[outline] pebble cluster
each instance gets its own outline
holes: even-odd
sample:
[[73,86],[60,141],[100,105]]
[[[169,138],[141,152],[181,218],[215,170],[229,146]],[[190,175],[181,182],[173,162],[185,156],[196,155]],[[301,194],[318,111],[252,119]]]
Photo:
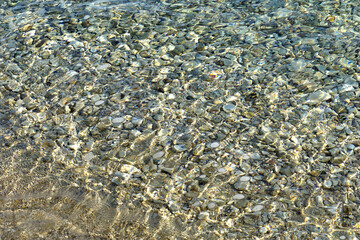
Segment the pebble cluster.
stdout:
[[124,3],[117,1],[32,1],[9,0],[0,2],[0,202],[0,236],[21,239],[41,238],[48,239],[58,236],[118,239],[323,239],[358,239],[360,232],[359,190],[360,144],[360,9],[356,1],[249,0],[213,1],[202,0],[176,1],[171,0]]

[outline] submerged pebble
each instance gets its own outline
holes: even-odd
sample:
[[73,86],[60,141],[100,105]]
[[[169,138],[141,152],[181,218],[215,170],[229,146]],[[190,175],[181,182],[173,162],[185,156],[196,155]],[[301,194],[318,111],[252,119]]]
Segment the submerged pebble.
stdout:
[[[353,238],[360,218],[358,188],[360,142],[359,83],[360,78],[359,55],[359,20],[356,1],[306,1],[145,1],[63,1],[14,0],[0,2],[0,148],[2,190],[1,229],[12,229],[3,233],[8,239],[69,238],[129,239],[164,239],[176,236],[180,239],[272,239],[281,236],[287,239],[311,239],[315,237],[327,239]],[[34,222],[43,223],[34,228]]]

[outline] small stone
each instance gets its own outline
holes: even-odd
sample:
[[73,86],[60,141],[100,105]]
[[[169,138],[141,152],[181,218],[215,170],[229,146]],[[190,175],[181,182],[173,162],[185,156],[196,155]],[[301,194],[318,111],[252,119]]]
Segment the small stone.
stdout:
[[211,143],[209,147],[214,149],[215,148],[219,147],[220,145],[220,143],[218,142],[214,142],[212,143]]
[[250,181],[251,178],[248,176],[242,176],[242,178],[241,176],[239,180],[242,182],[246,182]]
[[98,100],[100,101],[95,102],[95,105],[98,106],[104,103],[106,101],[102,100]]
[[198,216],[198,217],[200,220],[204,220],[208,218],[210,214],[207,212],[200,212]]
[[17,64],[13,63],[9,63],[7,66],[6,70],[11,73],[15,75],[19,75],[22,71],[22,70]]
[[258,205],[254,206],[254,208],[252,210],[253,212],[257,212],[262,210],[264,207],[263,205]]
[[259,230],[260,233],[263,234],[264,234],[270,230],[266,227],[261,227]]
[[167,99],[171,100],[176,98],[176,95],[172,93],[170,93],[167,97]]
[[292,11],[286,8],[280,8],[276,10],[274,14],[275,17],[278,18],[284,18],[290,16],[292,13]]
[[343,84],[339,86],[338,89],[339,93],[341,93],[354,90],[354,87],[351,85],[347,84]]
[[329,179],[328,179],[324,181],[324,187],[327,188],[331,188],[332,186],[332,181]]
[[178,152],[182,152],[187,150],[186,146],[184,145],[174,145],[174,149]]
[[303,60],[295,60],[291,62],[288,66],[288,70],[294,72],[301,72],[305,69],[306,65],[306,62]]
[[308,95],[308,97],[305,103],[311,105],[315,105],[327,100],[331,99],[331,95],[330,94],[323,91],[317,91]]
[[141,132],[138,130],[134,129],[130,131],[130,133],[133,137],[137,137],[137,136],[141,135]]
[[125,164],[121,166],[120,170],[122,173],[133,174],[140,174],[141,172],[141,170],[132,165],[126,164]]
[[251,183],[242,181],[238,181],[234,184],[234,188],[238,190],[245,191],[247,191],[250,185],[250,184]]
[[228,113],[234,111],[235,109],[235,105],[230,103],[231,104],[227,104],[223,106],[223,110]]
[[97,67],[97,70],[105,70],[111,65],[107,63],[100,65]]
[[90,152],[86,154],[84,158],[85,161],[89,161],[96,156],[91,152]]
[[218,172],[221,173],[225,173],[226,171],[226,169],[225,168],[222,168],[218,169]]
[[238,97],[234,96],[230,96],[225,99],[227,103],[228,102],[234,101],[238,100]]
[[249,206],[249,200],[245,199],[240,199],[242,200],[238,200],[234,202],[234,206],[237,208],[242,209],[240,208],[245,208]]
[[155,159],[159,159],[164,156],[165,152],[164,151],[160,151],[156,153],[153,155],[154,160]]
[[241,158],[244,154],[244,152],[243,151],[239,149],[235,149],[234,152],[235,157],[237,158]]
[[342,155],[334,157],[331,161],[333,164],[339,164],[344,162],[347,158],[347,156],[345,155]]
[[96,102],[100,100],[100,96],[99,95],[95,95],[91,97],[91,101],[94,102]]
[[112,119],[112,123],[116,124],[121,123],[125,121],[125,118],[121,117],[117,117],[117,118]]
[[207,207],[209,208],[207,209],[212,209],[216,207],[217,206],[215,202],[210,202]]
[[265,178],[265,181],[269,183],[276,177],[276,174],[272,172],[268,174],[267,174]]
[[134,117],[133,117],[131,121],[134,125],[140,125],[142,121],[142,119]]
[[246,197],[242,194],[237,194],[233,196],[234,199],[239,200],[243,199]]
[[241,162],[240,169],[245,172],[246,172],[250,170],[251,166],[248,164],[243,162],[242,164]]
[[205,148],[205,144],[198,144],[200,145],[196,145],[193,151],[193,154],[197,156],[202,154]]

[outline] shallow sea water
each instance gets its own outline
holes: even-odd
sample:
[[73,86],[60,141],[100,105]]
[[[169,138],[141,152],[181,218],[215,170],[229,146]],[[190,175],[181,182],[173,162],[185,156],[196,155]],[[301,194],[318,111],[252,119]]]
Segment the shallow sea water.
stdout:
[[8,0],[0,2],[0,94],[0,239],[353,239],[360,239],[359,185],[360,124],[357,110],[360,105],[358,86],[360,79],[360,12],[357,1],[274,0],[270,1],[233,0],[229,1],[167,1],[83,0],[37,1]]

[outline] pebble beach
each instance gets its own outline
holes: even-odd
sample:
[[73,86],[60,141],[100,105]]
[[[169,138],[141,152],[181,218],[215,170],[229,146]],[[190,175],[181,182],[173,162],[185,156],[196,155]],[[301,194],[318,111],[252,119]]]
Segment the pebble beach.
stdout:
[[146,0],[136,1],[114,0],[5,0],[0,2],[0,239],[101,239],[168,240],[271,239],[360,240],[360,6],[357,0],[228,0]]

